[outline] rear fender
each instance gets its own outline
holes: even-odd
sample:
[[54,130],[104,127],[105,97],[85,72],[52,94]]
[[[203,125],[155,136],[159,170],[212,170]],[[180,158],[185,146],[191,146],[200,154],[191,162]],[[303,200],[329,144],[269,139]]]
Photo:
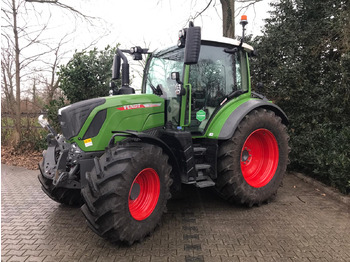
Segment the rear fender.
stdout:
[[222,127],[218,137],[219,140],[225,140],[230,139],[233,135],[239,124],[247,114],[256,109],[261,108],[267,109],[272,111],[278,116],[282,119],[282,124],[288,125],[289,123],[288,118],[281,108],[274,104],[265,100],[255,99],[251,99],[237,107],[229,116],[226,120]]

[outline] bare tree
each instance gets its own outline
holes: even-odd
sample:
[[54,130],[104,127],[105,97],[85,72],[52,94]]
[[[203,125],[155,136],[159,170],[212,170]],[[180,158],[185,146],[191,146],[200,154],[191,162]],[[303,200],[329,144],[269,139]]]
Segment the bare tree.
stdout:
[[[27,70],[32,63],[36,61],[42,56],[50,52],[49,50],[42,48],[42,42],[40,41],[40,37],[47,28],[48,22],[40,26],[33,26],[23,19],[22,18],[20,23],[20,17],[27,15],[29,11],[24,0],[5,0],[1,8],[2,14],[2,54],[2,61],[1,63],[3,76],[2,77],[2,85],[6,99],[9,104],[9,111],[13,116],[15,129],[13,135],[13,141],[16,145],[21,139],[21,92],[22,78],[31,72]],[[27,56],[24,55],[24,51],[36,45],[38,51]]]
[[59,79],[56,74],[59,64],[60,66],[61,61],[69,51],[62,51],[64,45],[69,42],[68,38],[70,34],[67,34],[62,37],[54,47],[48,46],[51,52],[50,59],[45,61],[41,61],[41,67],[36,69],[36,70],[40,76],[38,81],[44,88],[46,102],[49,103],[53,100],[58,89]]
[[222,6],[223,22],[223,36],[231,38],[234,38],[235,36],[235,0],[220,0]]
[[[3,3],[1,8],[2,14],[3,26],[4,30],[2,30],[2,68],[3,76],[2,83],[7,100],[12,110],[10,110],[14,117],[15,130],[13,139],[16,144],[21,140],[21,111],[20,107],[21,83],[21,71],[24,67],[24,62],[27,66],[29,61],[35,57],[24,58],[21,62],[20,59],[21,54],[25,48],[30,46],[35,43],[42,32],[44,31],[44,27],[37,31],[33,35],[29,35],[24,32],[26,28],[26,23],[22,28],[18,24],[18,18],[21,13],[21,9],[25,9],[24,5],[24,1],[8,0]],[[30,40],[26,44],[20,45],[20,38],[24,37]]]
[[27,2],[44,3],[54,5],[63,9],[67,10],[73,14],[74,16],[82,18],[86,21],[90,22],[90,24],[93,19],[96,19],[96,17],[89,16],[85,14],[73,7],[69,5],[63,3],[58,0],[24,0]]
[[[38,12],[31,1],[25,0],[2,0],[1,10],[2,14],[1,53],[2,57],[1,62],[1,68],[2,76],[1,81],[2,89],[2,93],[8,106],[8,110],[11,114],[14,121],[15,128],[12,139],[15,145],[21,140],[21,92],[26,79],[39,79],[33,74],[49,74],[50,76],[46,76],[45,83],[49,100],[51,101],[58,86],[56,74],[56,70],[62,57],[65,53],[62,50],[61,46],[67,42],[67,35],[62,38],[55,47],[44,36],[48,30],[51,14],[45,14],[48,18],[42,22],[43,18],[42,14]],[[67,10],[74,15],[91,22],[92,17],[86,15],[75,9],[56,0],[43,0],[60,8]],[[47,58],[47,54],[53,54],[53,61]],[[37,23],[32,22],[35,18]]]
[[[223,36],[231,38],[235,38],[235,17],[239,16],[240,14],[241,13],[245,11],[250,7],[257,3],[263,1],[261,0],[220,0],[222,6],[223,22]],[[235,2],[240,4],[240,6],[235,5]]]
[[[223,36],[231,38],[235,38],[235,17],[241,13],[242,11],[246,10],[251,6],[258,2],[260,2],[263,0],[220,0],[221,6],[222,8]],[[212,4],[214,8],[216,4],[216,0],[210,0],[204,9],[203,9],[195,14],[192,19],[194,20],[198,17],[201,16]],[[235,4],[236,2],[242,4],[238,9]]]
[[6,103],[1,105],[6,107],[6,111],[11,112],[15,112],[16,109],[15,104],[16,99],[15,98],[14,91],[15,85],[13,81],[14,81],[14,61],[12,53],[7,49],[3,48],[2,47],[1,54],[2,52],[1,65],[2,78],[1,81],[2,91],[4,94]]

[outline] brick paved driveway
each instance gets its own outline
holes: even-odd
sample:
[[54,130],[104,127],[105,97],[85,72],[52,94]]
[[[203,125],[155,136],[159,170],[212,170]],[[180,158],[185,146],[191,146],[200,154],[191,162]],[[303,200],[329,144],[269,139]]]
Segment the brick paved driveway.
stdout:
[[1,187],[2,203],[2,220],[1,261],[145,261],[149,262],[158,261],[296,261],[350,261],[350,212],[349,207],[331,199],[320,191],[292,175],[285,176],[284,185],[279,191],[277,199],[270,204],[249,209],[230,205],[216,196],[210,189],[200,190],[191,187],[186,189],[186,197],[181,200],[171,200],[168,205],[168,213],[163,217],[162,224],[153,235],[143,242],[130,247],[111,244],[97,236],[89,230],[79,209],[69,208],[52,201],[41,191],[37,177],[37,171],[28,171],[22,168],[15,168],[2,165]]

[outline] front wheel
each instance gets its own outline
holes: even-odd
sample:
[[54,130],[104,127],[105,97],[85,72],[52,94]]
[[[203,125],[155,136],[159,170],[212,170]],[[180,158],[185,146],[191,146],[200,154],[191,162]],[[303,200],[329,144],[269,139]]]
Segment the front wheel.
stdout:
[[216,187],[219,194],[224,198],[232,202],[244,204],[251,206],[255,204],[259,205],[273,198],[276,194],[284,175],[288,161],[288,154],[289,150],[288,143],[288,136],[285,125],[281,123],[281,119],[271,111],[263,109],[259,109],[253,111],[245,117],[239,125],[232,138],[222,143],[219,148],[218,171],[218,177]]
[[82,193],[86,203],[82,208],[83,213],[88,221],[91,228],[99,235],[111,241],[120,241],[132,244],[133,242],[141,240],[155,229],[166,209],[166,205],[167,201],[170,197],[169,189],[171,182],[170,176],[171,168],[168,162],[168,156],[163,153],[161,148],[152,145],[141,143],[132,143],[113,148],[99,159],[98,163],[86,177],[89,185],[82,189]]
[[57,188],[53,185],[53,181],[52,180],[45,177],[41,174],[39,174],[38,178],[42,186],[42,190],[53,200],[59,203],[70,206],[75,207],[79,207],[83,204],[83,200],[81,194],[80,189],[61,188]]

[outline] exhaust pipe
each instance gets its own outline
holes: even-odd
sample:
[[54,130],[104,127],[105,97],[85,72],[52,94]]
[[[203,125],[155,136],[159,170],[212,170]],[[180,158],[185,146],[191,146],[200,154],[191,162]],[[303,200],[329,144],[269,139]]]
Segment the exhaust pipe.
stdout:
[[123,60],[122,69],[122,87],[118,90],[117,94],[119,95],[124,94],[134,94],[135,90],[131,87],[129,86],[130,82],[129,73],[129,66],[128,61],[126,57],[122,51],[118,47],[113,61],[112,76],[112,80],[115,80],[120,79],[120,75],[121,59]]

